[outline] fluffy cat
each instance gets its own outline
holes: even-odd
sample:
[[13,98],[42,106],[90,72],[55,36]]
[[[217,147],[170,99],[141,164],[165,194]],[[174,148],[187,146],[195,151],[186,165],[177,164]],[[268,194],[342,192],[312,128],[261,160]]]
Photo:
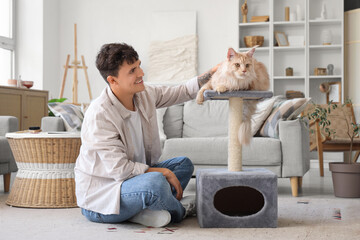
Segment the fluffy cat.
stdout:
[[[269,76],[266,68],[264,64],[256,60],[253,56],[256,46],[247,52],[242,53],[238,52],[231,48],[228,49],[227,58],[219,67],[208,82],[202,86],[197,95],[196,100],[198,104],[202,104],[204,100],[203,94],[205,90],[215,90],[220,93],[227,91],[245,90],[264,91],[268,90],[270,85]],[[243,121],[239,129],[238,134],[239,142],[246,145],[250,143],[252,137],[251,130],[251,117],[256,109],[257,101],[253,100],[245,100],[243,106],[244,111],[243,116]]]

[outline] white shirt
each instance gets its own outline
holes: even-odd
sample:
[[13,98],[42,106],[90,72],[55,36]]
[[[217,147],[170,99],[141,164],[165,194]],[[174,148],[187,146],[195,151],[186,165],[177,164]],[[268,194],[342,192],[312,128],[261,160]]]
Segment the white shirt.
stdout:
[[134,111],[130,111],[130,118],[127,119],[126,123],[128,126],[130,134],[131,132],[132,138],[133,146],[135,150],[134,152],[133,161],[146,164],[145,152],[143,138],[143,133],[140,115],[138,110],[137,109]]
[[134,176],[142,174],[151,166],[158,162],[161,152],[161,148],[156,117],[156,108],[160,108],[169,106],[187,101],[196,97],[199,88],[196,77],[186,83],[178,86],[159,86],[145,85],[145,90],[134,95],[134,103],[139,112],[143,133],[143,140],[146,164],[134,161],[134,157],[135,149],[133,145],[133,137],[125,122],[130,116],[130,111],[125,108],[111,91],[110,87],[105,88],[99,97],[92,102],[85,114],[81,132],[81,139],[82,143],[75,167],[75,179],[77,203],[79,207],[96,212],[104,214],[119,214],[120,210],[120,194],[122,182]]

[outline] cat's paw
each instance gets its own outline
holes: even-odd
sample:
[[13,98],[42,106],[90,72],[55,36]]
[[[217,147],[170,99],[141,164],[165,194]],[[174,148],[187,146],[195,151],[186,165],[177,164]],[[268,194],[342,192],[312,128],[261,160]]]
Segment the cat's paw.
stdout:
[[196,99],[197,104],[202,105],[204,101],[204,99],[203,95],[201,95],[199,94]]
[[215,90],[217,91],[215,92],[222,93],[224,92],[228,90],[227,89],[224,85],[219,85],[221,86],[217,86]]

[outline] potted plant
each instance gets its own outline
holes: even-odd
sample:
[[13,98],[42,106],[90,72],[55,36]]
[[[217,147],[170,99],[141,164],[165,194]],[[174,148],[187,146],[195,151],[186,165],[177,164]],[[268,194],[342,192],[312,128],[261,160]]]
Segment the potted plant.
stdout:
[[344,151],[349,149],[349,156],[345,159],[343,163],[339,162],[335,162],[329,163],[329,168],[332,173],[332,176],[335,196],[340,197],[360,197],[360,163],[356,163],[356,158],[352,159],[352,154],[354,147],[354,142],[356,141],[358,151],[359,150],[358,146],[360,142],[358,139],[360,131],[360,124],[356,124],[355,121],[353,111],[351,116],[345,114],[344,107],[348,106],[352,106],[351,100],[346,100],[345,104],[344,104],[339,107],[345,120],[346,124],[345,130],[346,134],[345,139],[337,139],[336,131],[331,126],[331,121],[329,118],[330,113],[338,107],[338,105],[331,102],[325,107],[322,105],[314,105],[314,109],[306,114],[306,117],[308,117],[309,121],[315,121],[323,131],[323,135],[334,144],[334,151]]

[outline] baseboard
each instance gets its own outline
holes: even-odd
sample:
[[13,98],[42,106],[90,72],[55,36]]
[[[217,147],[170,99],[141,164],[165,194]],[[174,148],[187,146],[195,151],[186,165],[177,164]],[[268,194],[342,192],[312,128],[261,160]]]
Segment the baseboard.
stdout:
[[[324,169],[328,169],[329,167],[329,163],[332,162],[343,162],[343,160],[341,159],[328,159],[324,160]],[[311,159],[310,162],[310,168],[313,169],[319,169],[319,160],[317,159]]]

